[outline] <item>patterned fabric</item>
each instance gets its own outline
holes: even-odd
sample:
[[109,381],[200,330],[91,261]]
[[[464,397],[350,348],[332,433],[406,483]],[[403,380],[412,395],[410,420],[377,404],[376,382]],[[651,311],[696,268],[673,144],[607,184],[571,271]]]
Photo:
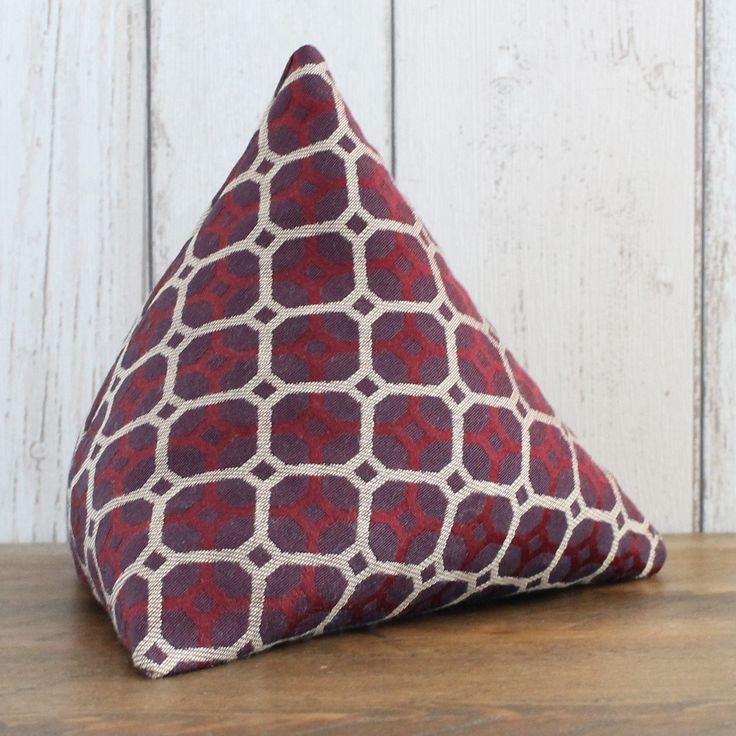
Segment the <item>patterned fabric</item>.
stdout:
[[309,46],[293,55],[262,124],[193,235],[155,288],[95,400],[76,449],[70,474],[70,531],[76,568],[109,613],[137,668],[155,677],[232,660],[287,640],[427,611],[465,601],[570,585],[645,576],[658,571],[665,559],[663,542],[610,475],[593,462],[454,279],[431,236],[396,189],[379,155],[368,145],[339,94],[321,55]]

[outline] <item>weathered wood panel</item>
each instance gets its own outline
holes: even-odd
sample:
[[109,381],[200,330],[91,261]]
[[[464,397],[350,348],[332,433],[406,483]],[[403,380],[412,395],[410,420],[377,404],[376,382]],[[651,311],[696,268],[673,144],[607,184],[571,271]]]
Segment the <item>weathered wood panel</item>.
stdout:
[[695,178],[697,167],[696,3],[647,2],[467,2],[460,4],[429,1],[396,4],[396,167],[399,184],[424,216],[459,277],[594,456],[613,471],[662,530],[688,530],[693,527],[694,455],[696,417],[694,360],[699,338],[695,322]]
[[704,478],[703,519],[705,531],[736,531],[736,34],[736,6],[727,0],[708,0],[705,6],[705,79],[704,140],[705,158],[704,181],[704,282],[705,288],[703,332],[704,338],[704,385],[703,466]]
[[0,370],[3,429],[0,433],[0,455],[4,464],[0,493],[0,541],[60,540],[65,537],[65,481],[74,441],[94,395],[143,299],[145,230],[145,10],[143,0],[61,3],[36,1],[19,3],[7,1],[2,4],[3,46],[0,83],[3,166],[0,197],[0,287],[2,299]]
[[320,0],[306,4],[301,0],[276,0],[244,3],[237,0],[203,3],[196,0],[153,0],[151,23],[151,71],[153,234],[153,276],[158,277],[182,245],[256,129],[290,54],[305,42],[319,47],[368,137],[387,156],[391,142],[391,21],[389,0]]
[[[177,251],[256,126],[289,53],[305,42],[322,49],[365,132],[389,160],[395,148],[399,181],[445,249],[455,270],[573,428],[664,530],[689,529],[699,515],[700,424],[702,419],[703,523],[706,530],[736,530],[736,259],[732,245],[736,109],[735,11],[726,0],[709,0],[705,7],[705,91],[699,84],[702,3],[636,2],[440,2],[395,0],[392,47],[391,0],[235,2],[204,3],[150,0],[150,38],[146,38],[146,0],[1,2],[4,48],[0,68],[0,122],[3,144],[0,345],[3,480],[0,484],[0,540],[50,540],[64,537],[64,475],[84,412],[149,286]],[[698,210],[701,164],[699,103],[705,99],[703,218]],[[703,415],[699,413],[701,258],[703,267]],[[148,251],[148,166],[152,172],[152,251]]]

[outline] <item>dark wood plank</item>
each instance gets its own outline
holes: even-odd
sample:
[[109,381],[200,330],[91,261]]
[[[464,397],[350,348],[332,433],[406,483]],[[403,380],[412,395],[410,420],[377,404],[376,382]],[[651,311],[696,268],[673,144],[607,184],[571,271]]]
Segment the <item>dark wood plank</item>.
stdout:
[[291,734],[332,733],[369,734],[547,734],[736,734],[736,535],[668,537],[670,559],[660,575],[651,580],[538,595],[472,609],[445,612],[410,621],[283,646],[252,658],[201,672],[151,682],[135,672],[104,613],[76,580],[65,546],[0,546],[0,731],[13,734]]

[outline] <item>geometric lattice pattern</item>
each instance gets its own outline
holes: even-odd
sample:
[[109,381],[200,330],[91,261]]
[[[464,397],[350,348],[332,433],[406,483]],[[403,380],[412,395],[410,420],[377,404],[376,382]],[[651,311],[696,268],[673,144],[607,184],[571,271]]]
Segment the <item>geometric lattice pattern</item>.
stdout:
[[396,189],[377,152],[368,145],[341,98],[319,52],[308,46],[293,55],[262,124],[191,238],[155,288],[97,396],[76,449],[70,476],[70,534],[77,569],[111,617],[136,666],[154,678],[243,657],[282,641],[426,611],[465,601],[583,583],[649,575],[660,569],[666,555],[661,540],[608,473],[595,465],[453,278],[431,236]]

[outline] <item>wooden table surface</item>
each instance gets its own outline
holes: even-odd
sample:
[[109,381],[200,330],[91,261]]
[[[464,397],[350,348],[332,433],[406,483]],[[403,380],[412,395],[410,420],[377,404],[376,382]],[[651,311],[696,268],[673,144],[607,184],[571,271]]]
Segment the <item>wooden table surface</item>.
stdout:
[[540,594],[283,646],[244,661],[157,681],[148,680],[133,669],[105,614],[77,581],[64,545],[0,546],[0,732],[14,734],[351,734],[667,734],[736,734],[736,536],[669,536],[669,559],[661,574],[652,580]]

